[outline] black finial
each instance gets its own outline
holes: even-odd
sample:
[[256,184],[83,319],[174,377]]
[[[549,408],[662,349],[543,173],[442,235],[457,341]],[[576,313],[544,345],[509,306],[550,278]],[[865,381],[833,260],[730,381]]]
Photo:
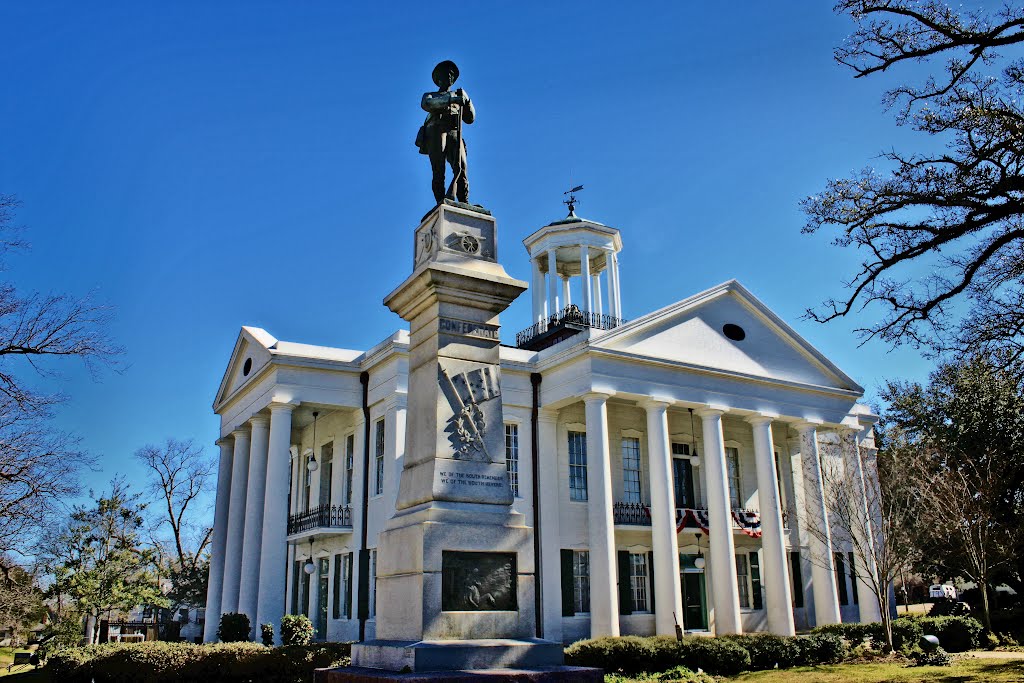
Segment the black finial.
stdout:
[[569,207],[569,217],[575,217],[575,206],[578,201],[574,193],[584,190],[584,185],[579,185],[563,193],[569,197],[562,201]]

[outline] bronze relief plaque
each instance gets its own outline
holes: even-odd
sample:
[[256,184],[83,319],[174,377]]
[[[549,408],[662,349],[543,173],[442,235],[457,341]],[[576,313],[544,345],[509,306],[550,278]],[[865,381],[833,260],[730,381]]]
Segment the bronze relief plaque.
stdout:
[[442,551],[442,611],[517,611],[517,565],[515,553]]

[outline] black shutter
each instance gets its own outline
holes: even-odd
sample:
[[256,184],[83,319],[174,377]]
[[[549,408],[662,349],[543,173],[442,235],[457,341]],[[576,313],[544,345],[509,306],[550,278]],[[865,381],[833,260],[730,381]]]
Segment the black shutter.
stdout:
[[574,585],[574,574],[573,570],[574,550],[561,549],[561,574],[562,596],[562,616],[573,616],[575,612]]
[[858,587],[856,577],[857,578],[853,552],[849,552],[848,554],[852,593],[852,598],[853,604],[859,604]]
[[839,595],[839,605],[846,605],[849,603],[846,580],[845,561],[842,553],[838,552],[834,554],[834,574]]
[[752,598],[752,609],[759,610],[763,608],[758,552],[750,552],[749,557]]
[[686,495],[685,504],[678,507],[692,508],[695,507],[695,499],[694,488],[693,471],[691,461],[688,459],[684,461],[685,477],[685,493]]
[[334,564],[334,582],[332,599],[333,605],[333,618],[338,620],[341,616],[341,602],[340,598],[341,594],[342,568],[342,554],[336,554]]
[[801,562],[800,553],[797,551],[790,551],[790,564],[792,579],[793,602],[795,608],[804,608],[804,588],[802,578]]
[[353,553],[351,552],[346,555],[345,561],[347,569],[347,576],[345,602],[345,614],[347,618],[351,619],[352,615],[353,577]]
[[370,550],[365,548],[359,550],[359,578],[358,601],[358,618],[364,620],[369,618],[369,589],[370,581],[369,570]]
[[631,572],[629,551],[618,551],[618,581],[620,614],[625,615],[633,614],[633,604],[631,584]]
[[653,551],[648,553],[648,571],[649,593],[649,609],[651,613],[655,613],[655,582],[654,559]]
[[299,584],[302,573],[300,562],[297,560],[293,562],[292,583],[291,605],[290,614],[296,614],[298,610],[298,606]]

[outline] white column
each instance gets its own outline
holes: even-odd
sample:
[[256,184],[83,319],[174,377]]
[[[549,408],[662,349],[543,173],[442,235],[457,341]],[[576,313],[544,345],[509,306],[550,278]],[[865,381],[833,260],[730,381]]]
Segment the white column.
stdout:
[[208,591],[206,606],[206,618],[203,637],[205,642],[215,642],[220,619],[224,570],[225,546],[227,537],[232,461],[233,442],[226,437],[217,441],[220,451],[214,521],[211,543]]
[[589,253],[589,248],[585,245],[580,245],[581,282],[582,302],[583,309],[590,312],[594,312],[591,303],[591,279]]
[[246,514],[246,499],[248,480],[250,433],[246,430],[240,429],[231,433],[234,439],[231,484],[229,502],[227,535],[225,546],[224,574],[222,585],[221,613],[233,613],[238,611],[238,605],[243,545],[244,522]]
[[531,257],[532,271],[532,281],[531,285],[532,291],[533,323],[538,323],[544,320],[545,316],[544,303],[545,299],[544,286],[544,276],[540,268],[540,261],[539,257]]
[[266,492],[264,504],[260,565],[260,577],[258,599],[258,624],[272,622],[275,626],[275,642],[280,642],[280,621],[285,613],[287,554],[287,491],[292,415],[295,405],[275,402],[269,405],[271,410],[266,478]]
[[696,411],[702,419],[704,450],[704,462],[709,523],[709,542],[710,570],[713,574],[712,597],[715,614],[715,635],[737,634],[742,632],[740,613],[731,513],[721,416],[725,410],[708,408]]
[[558,297],[558,279],[556,249],[549,249],[547,253],[548,259],[548,271],[547,275],[548,283],[548,316],[554,316],[559,312]]
[[238,611],[247,615],[254,632],[258,634],[257,613],[264,499],[265,499],[269,419],[263,416],[255,416],[249,420],[251,431],[248,482],[246,498],[247,512],[244,523],[242,558],[240,572],[241,580],[239,590]]
[[622,318],[620,283],[617,255],[615,251],[609,251],[608,258],[610,265],[608,266],[609,278],[609,306],[611,315],[618,318]]
[[594,312],[599,315],[603,314],[603,307],[601,286],[600,273],[599,272],[592,275],[593,294],[594,308]]
[[563,468],[559,464],[557,434],[557,410],[540,409],[538,413],[538,442],[539,452],[533,455],[539,460],[537,469],[542,475],[537,483],[539,506],[539,532],[541,537],[542,601],[544,638],[558,642],[562,641],[562,602],[561,569],[560,504],[562,492],[566,490]]
[[572,303],[571,299],[570,278],[567,276],[561,276],[562,284],[562,298],[561,303],[563,307],[570,305]]
[[880,608],[875,592],[877,569],[875,564],[876,554],[867,486],[858,441],[858,430],[843,428],[839,432],[845,475],[845,482],[849,485],[850,495],[851,515],[855,565],[851,570],[855,573],[857,585],[859,616],[861,623],[881,622]]
[[668,431],[667,414],[669,403],[652,399],[639,404],[646,410],[648,438],[648,454],[650,477],[654,593],[656,597],[655,612],[656,635],[674,635],[676,621],[682,625],[683,620],[678,543],[674,504],[672,458]]
[[589,550],[590,556],[591,588],[591,637],[618,636],[620,632],[617,583],[616,572],[617,567],[612,508],[612,483],[606,402],[610,395],[601,393],[592,393],[584,397],[586,421]]
[[765,589],[768,629],[772,634],[788,636],[796,635],[792,608],[792,599],[782,522],[781,506],[775,460],[771,418],[767,416],[752,416],[746,420],[752,425],[759,502],[762,530],[762,555],[763,563],[761,581]]
[[803,422],[794,425],[800,436],[806,515],[806,520],[809,530],[808,536],[812,569],[812,588],[815,612],[815,625],[841,623],[831,538],[817,440],[817,424]]

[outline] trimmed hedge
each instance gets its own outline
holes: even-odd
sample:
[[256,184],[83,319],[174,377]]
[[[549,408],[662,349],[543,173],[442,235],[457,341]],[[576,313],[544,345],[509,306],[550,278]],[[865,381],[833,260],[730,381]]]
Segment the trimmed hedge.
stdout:
[[666,671],[681,665],[692,671],[700,670],[717,676],[732,676],[751,669],[765,669],[841,662],[848,653],[848,648],[840,637],[830,634],[821,634],[804,637],[785,637],[760,633],[759,635],[715,637],[685,636],[681,642],[670,636],[644,637],[635,636],[609,637],[576,642],[565,650],[566,663],[571,665],[599,667],[610,673],[636,674]]
[[58,650],[49,657],[46,666],[53,680],[69,683],[172,683],[180,682],[203,683],[214,681],[221,683],[308,683],[312,678],[314,669],[349,664],[350,645],[346,643],[325,643],[313,645],[272,648],[253,643],[235,643],[196,645],[188,643],[149,642],[136,644],[121,644],[113,643]]
[[235,642],[245,642],[250,640],[251,625],[248,616],[243,613],[232,613],[222,614],[217,635],[219,640],[224,643]]
[[[961,652],[977,648],[980,642],[980,636],[983,629],[982,625],[973,617],[955,616],[944,617],[902,617],[892,621],[894,648],[899,652],[909,652],[914,650],[925,633],[937,636],[944,649],[950,652]],[[841,636],[855,646],[866,637],[870,637],[878,648],[886,642],[882,623],[874,623],[848,623],[827,625],[815,628],[811,633],[828,633]]]
[[972,617],[956,616],[945,616],[941,617],[925,617],[917,619],[921,626],[923,633],[937,636],[942,646],[947,652],[962,652],[978,648],[980,644],[980,637],[983,630],[982,624]]

